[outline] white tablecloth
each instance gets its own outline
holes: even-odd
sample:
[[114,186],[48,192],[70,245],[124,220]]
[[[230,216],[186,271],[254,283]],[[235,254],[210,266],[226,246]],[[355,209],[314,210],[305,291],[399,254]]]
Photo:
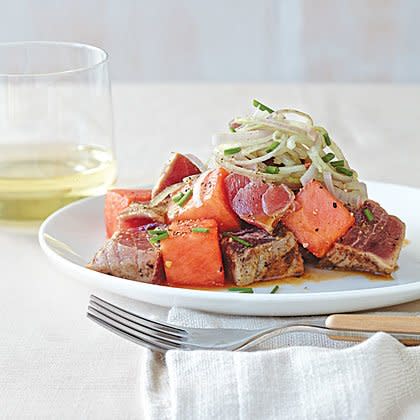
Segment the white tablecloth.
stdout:
[[[143,413],[140,385],[142,352],[134,344],[127,342],[92,324],[84,317],[90,288],[66,278],[53,269],[42,254],[35,236],[0,231],[0,418],[46,418],[141,419]],[[211,133],[224,127],[231,117],[247,110],[254,97],[274,106],[297,107],[310,113],[335,137],[363,178],[409,184],[420,187],[417,164],[412,164],[410,160],[419,155],[420,147],[417,128],[420,117],[420,86],[354,85],[148,85],[117,85],[113,88],[115,113],[117,155],[121,163],[121,178],[131,183],[147,184],[152,182],[170,151],[177,150],[204,154],[208,152]],[[143,305],[144,309],[155,315],[165,316],[165,309]],[[419,302],[399,306],[399,310],[420,310]]]
[[[379,333],[359,345],[341,340],[333,340],[326,336],[299,332],[292,334],[284,334],[259,344],[252,352],[199,351],[189,352],[177,350],[169,352],[165,358],[150,351],[144,359],[141,389],[145,391],[144,406],[147,419],[171,420],[196,419],[204,420],[227,419],[252,420],[256,419],[271,420],[285,419],[290,420],[310,419],[315,420],[357,420],[361,419],[384,420],[418,420],[420,411],[420,347],[405,347],[387,334]],[[207,313],[180,308],[171,308],[168,317],[169,321],[179,326],[202,328],[241,328],[254,329],[289,324],[291,319],[275,317],[243,317]],[[296,323],[305,322],[300,318],[294,318]]]

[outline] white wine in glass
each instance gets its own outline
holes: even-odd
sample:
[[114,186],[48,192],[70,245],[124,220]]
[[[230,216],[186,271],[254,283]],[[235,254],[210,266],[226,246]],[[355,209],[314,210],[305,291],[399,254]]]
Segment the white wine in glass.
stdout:
[[114,182],[116,177],[116,166],[113,148],[113,128],[111,96],[106,53],[98,48],[80,44],[47,42],[0,43],[0,224],[31,224],[42,220],[57,209],[77,199],[104,193]]

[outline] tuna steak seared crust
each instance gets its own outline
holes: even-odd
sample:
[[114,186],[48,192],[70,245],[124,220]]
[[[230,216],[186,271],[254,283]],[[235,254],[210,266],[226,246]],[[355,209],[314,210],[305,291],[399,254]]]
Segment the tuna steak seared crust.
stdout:
[[160,283],[164,281],[164,270],[160,250],[149,243],[148,234],[145,229],[132,228],[125,231],[115,233],[96,254],[87,267],[96,271],[127,279],[139,281],[147,283]]
[[299,251],[298,245],[293,234],[285,229],[281,229],[272,236],[263,230],[257,229],[248,229],[243,231],[232,233],[233,236],[249,243],[252,247],[247,246],[232,239],[232,237],[227,236],[223,238],[221,243],[226,272],[228,277],[238,286],[245,286],[255,282],[281,278],[301,276],[304,272],[303,260]]
[[[355,223],[345,235],[334,244],[333,248],[319,262],[320,268],[334,268],[342,270],[357,271],[361,271],[379,274],[391,274],[396,268],[398,259],[405,235],[405,225],[401,220],[394,216],[389,215],[379,204],[368,199],[355,213]],[[369,220],[367,214],[370,212],[373,217]]]

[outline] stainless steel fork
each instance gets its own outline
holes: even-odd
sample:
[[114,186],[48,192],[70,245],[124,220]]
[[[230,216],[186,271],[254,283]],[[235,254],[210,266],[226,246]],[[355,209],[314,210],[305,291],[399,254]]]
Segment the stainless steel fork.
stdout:
[[330,315],[323,324],[319,323],[298,324],[292,323],[284,326],[252,330],[240,329],[186,328],[146,318],[110,303],[94,295],[91,295],[87,313],[87,317],[112,332],[137,344],[159,352],[165,352],[172,349],[193,350],[227,350],[234,351],[247,350],[261,342],[282,334],[294,332],[307,332],[326,335],[333,339],[352,341],[362,341],[370,337],[377,331],[386,331],[391,333],[395,338],[408,345],[420,345],[420,317],[408,316],[399,316],[343,315]]

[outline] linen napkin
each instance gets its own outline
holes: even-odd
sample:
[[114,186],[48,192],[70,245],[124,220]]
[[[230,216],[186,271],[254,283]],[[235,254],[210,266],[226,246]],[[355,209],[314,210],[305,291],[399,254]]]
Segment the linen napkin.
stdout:
[[[358,345],[347,342],[330,340],[326,337],[307,333],[296,333],[282,336],[260,345],[260,351],[248,352],[184,351],[174,350],[162,355],[145,350],[147,356],[143,358],[141,392],[143,396],[146,417],[154,420],[181,419],[233,419],[248,420],[268,419],[420,419],[420,347],[405,347],[389,335],[379,332],[368,340]],[[266,318],[217,315],[179,308],[171,308],[167,319],[174,324],[195,327],[222,327],[257,328],[290,322],[290,318]]]

